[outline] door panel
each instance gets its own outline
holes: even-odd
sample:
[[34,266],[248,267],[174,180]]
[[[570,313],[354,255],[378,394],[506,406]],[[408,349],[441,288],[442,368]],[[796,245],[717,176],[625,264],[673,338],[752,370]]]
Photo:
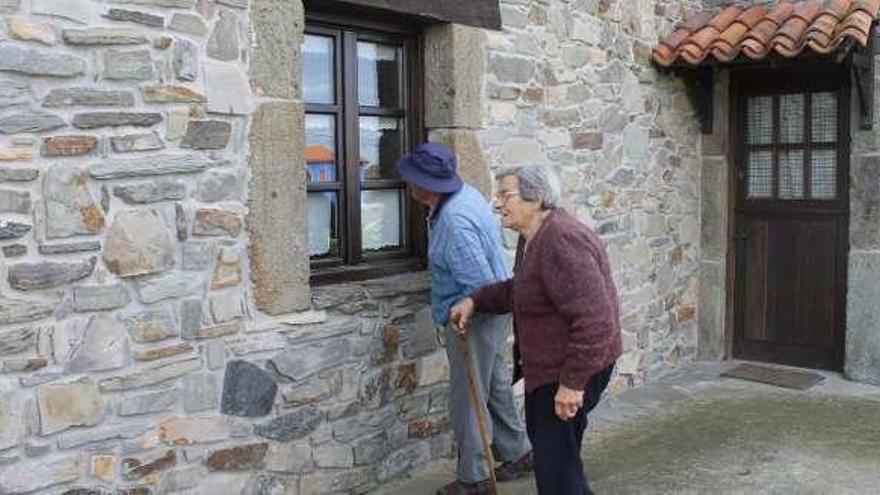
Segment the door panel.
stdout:
[[[738,358],[836,370],[842,366],[848,213],[847,179],[848,135],[846,116],[847,87],[845,80],[831,73],[814,76],[815,86],[803,85],[794,90],[785,87],[767,88],[757,76],[735,82],[733,155],[736,168],[734,326],[733,355]],[[780,81],[787,76],[767,70],[764,81]]]

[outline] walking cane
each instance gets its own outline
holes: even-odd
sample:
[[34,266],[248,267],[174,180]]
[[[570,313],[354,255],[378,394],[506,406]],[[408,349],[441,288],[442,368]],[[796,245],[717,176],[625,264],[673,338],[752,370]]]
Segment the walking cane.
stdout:
[[477,420],[477,424],[486,459],[492,489],[492,493],[497,495],[497,481],[495,476],[494,467],[495,462],[491,449],[491,445],[486,426],[485,419],[481,405],[483,403],[476,379],[476,374],[466,333],[458,330],[459,343],[464,360],[467,374],[469,389],[470,403]]

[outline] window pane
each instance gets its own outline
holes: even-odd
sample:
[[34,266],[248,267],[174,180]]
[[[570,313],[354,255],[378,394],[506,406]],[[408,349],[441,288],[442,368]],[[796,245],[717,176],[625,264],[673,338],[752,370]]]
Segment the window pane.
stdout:
[[307,34],[304,38],[303,46],[304,82],[303,89],[305,102],[310,103],[331,104],[335,103],[334,92],[334,38]]
[[748,165],[748,198],[769,198],[772,194],[772,153],[768,151],[749,152]]
[[399,72],[399,51],[398,47],[368,42],[358,42],[358,85],[360,105],[397,108],[400,103]]
[[783,143],[799,143],[803,142],[805,96],[802,94],[790,94],[780,96],[780,141]]
[[772,144],[772,125],[773,121],[772,108],[772,97],[767,96],[749,98],[747,102],[747,128],[748,144],[754,145],[767,144]]
[[362,117],[360,119],[360,173],[361,180],[399,178],[396,167],[396,162],[401,152],[401,139],[399,122],[397,118],[378,117]]
[[812,113],[811,117],[812,125],[812,142],[836,142],[837,130],[837,97],[835,92],[822,92],[812,94]]
[[811,158],[812,173],[811,178],[811,193],[813,198],[818,199],[834,199],[836,196],[836,166],[837,150],[813,150]]
[[794,151],[785,151],[780,154],[779,171],[779,197],[783,199],[802,199],[804,196],[804,179],[803,175],[804,167],[804,153],[801,149]]
[[307,114],[305,119],[306,135],[306,161],[310,183],[333,182],[337,180],[335,125],[335,116],[323,114]]
[[337,192],[309,192],[308,197],[308,239],[310,256],[317,258],[335,256],[339,256],[339,239],[337,227],[338,223],[338,203]]
[[395,249],[401,246],[400,218],[401,214],[401,189],[391,190],[365,190],[361,191],[362,209],[361,215],[362,223],[362,244],[364,251],[378,251]]

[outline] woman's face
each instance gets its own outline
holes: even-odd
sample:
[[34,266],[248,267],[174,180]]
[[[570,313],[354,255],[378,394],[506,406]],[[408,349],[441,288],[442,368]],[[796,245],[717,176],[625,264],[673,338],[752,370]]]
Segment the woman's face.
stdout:
[[540,210],[540,202],[524,201],[520,195],[518,178],[514,176],[505,176],[498,183],[498,190],[493,200],[493,205],[500,216],[502,226],[516,231],[521,232],[528,226],[533,218]]

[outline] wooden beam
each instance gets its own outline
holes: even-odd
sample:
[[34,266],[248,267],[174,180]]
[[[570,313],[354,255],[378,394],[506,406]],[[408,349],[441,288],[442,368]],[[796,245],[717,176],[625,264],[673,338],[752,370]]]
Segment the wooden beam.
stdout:
[[853,52],[851,64],[852,71],[853,85],[856,89],[858,100],[860,115],[860,128],[864,130],[871,130],[873,126],[874,88],[874,37],[873,32],[869,37],[868,45],[865,47],[858,46]]
[[702,134],[711,134],[713,130],[714,102],[714,75],[715,69],[711,66],[700,66],[687,69],[679,69],[675,71],[678,76],[682,77],[686,87],[687,96],[696,110]]
[[499,0],[344,0],[324,1],[306,0],[307,12],[310,6],[344,12],[346,6],[364,7],[370,9],[412,16],[428,21],[457,23],[496,30],[501,30],[501,21]]

